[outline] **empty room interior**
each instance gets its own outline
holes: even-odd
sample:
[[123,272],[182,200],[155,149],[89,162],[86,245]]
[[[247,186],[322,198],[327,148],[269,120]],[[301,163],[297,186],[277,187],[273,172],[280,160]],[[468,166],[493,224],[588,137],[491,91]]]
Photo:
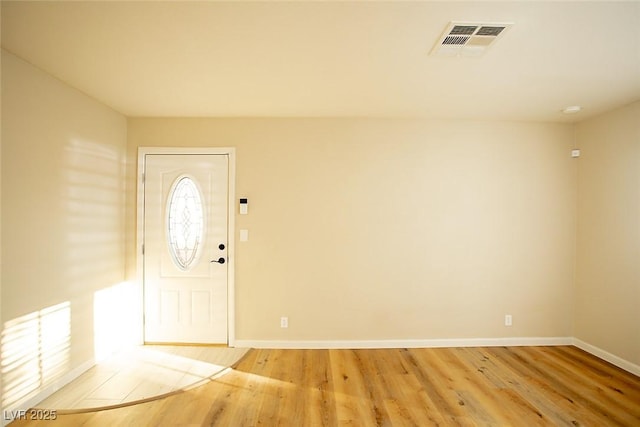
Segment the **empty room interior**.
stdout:
[[249,2],[1,1],[1,149],[0,356],[2,425],[539,425],[640,425],[640,1],[457,2],[407,1]]

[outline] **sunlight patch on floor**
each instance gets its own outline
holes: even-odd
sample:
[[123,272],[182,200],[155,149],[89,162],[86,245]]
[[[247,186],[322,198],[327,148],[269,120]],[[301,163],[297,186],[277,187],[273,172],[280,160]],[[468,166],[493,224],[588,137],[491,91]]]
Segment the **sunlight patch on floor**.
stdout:
[[154,345],[135,347],[120,353],[96,365],[77,379],[36,406],[61,410],[76,410],[109,406],[116,406],[149,399],[190,387],[208,380],[222,371],[235,364],[249,350],[211,346],[168,346]]

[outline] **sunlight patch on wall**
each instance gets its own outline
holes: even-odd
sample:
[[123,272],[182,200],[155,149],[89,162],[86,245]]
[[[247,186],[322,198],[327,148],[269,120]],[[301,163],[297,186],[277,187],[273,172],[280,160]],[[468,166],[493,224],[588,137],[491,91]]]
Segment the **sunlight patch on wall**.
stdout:
[[114,286],[100,290],[94,293],[94,343],[95,361],[99,362],[127,347],[135,345],[138,341],[139,333],[142,327],[138,319],[141,303],[137,289],[131,282],[124,282]]
[[69,369],[70,357],[70,303],[67,301],[5,322],[0,344],[0,369],[3,377],[2,392],[2,408],[9,408],[36,395],[42,388],[51,384],[62,376]]
[[61,198],[65,204],[65,220],[67,224],[65,273],[70,288],[79,293],[90,292],[93,300],[92,307],[87,305],[87,314],[91,310],[92,325],[83,325],[82,333],[92,335],[92,340],[86,340],[84,349],[92,351],[94,361],[99,362],[128,346],[138,343],[142,329],[139,291],[130,283],[120,281],[124,278],[124,165],[121,150],[116,146],[72,136],[65,147],[66,164],[64,193]]
[[122,235],[124,228],[124,217],[123,166],[116,147],[72,137],[65,148],[67,165],[65,169],[66,181],[61,199],[65,202],[67,229],[66,253],[68,260],[66,267],[69,282],[80,285],[83,289],[94,284],[100,287],[110,284],[116,283],[115,276],[123,271],[121,265],[124,261]]

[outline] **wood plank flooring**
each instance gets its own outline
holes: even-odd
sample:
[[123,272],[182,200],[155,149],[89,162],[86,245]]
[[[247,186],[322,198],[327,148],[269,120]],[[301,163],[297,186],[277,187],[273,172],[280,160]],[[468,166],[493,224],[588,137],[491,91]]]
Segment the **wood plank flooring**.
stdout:
[[552,347],[516,347],[350,350],[251,350],[230,373],[199,387],[151,402],[123,408],[80,414],[59,415],[57,421],[15,421],[11,426],[254,426],[548,426],[640,426],[640,378],[617,368],[573,346]]

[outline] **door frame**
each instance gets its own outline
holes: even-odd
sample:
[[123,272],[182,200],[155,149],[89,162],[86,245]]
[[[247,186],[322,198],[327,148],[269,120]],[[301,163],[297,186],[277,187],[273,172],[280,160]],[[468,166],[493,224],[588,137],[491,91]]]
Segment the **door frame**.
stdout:
[[144,331],[144,264],[143,260],[144,226],[144,200],[145,184],[144,179],[146,155],[178,154],[207,155],[228,155],[228,223],[227,266],[228,270],[227,283],[227,344],[230,348],[235,346],[235,212],[235,166],[236,160],[234,147],[202,147],[198,148],[166,147],[138,147],[137,183],[137,223],[136,246],[136,277],[140,288],[141,328],[141,342],[145,342]]

